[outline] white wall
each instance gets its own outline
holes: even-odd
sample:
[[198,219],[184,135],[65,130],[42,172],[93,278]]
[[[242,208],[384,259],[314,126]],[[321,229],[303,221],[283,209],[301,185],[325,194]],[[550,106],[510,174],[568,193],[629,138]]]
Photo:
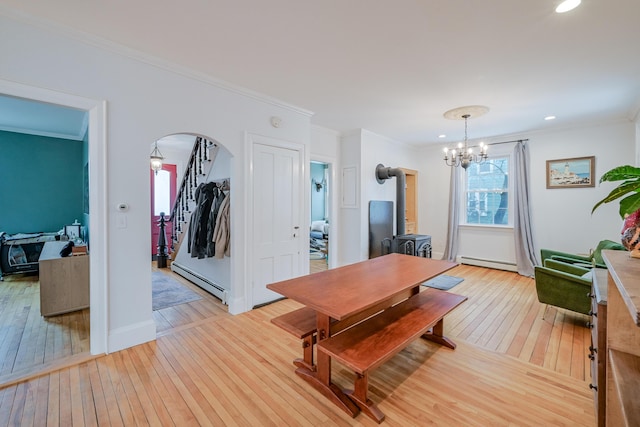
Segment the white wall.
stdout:
[[536,226],[535,235],[539,247],[552,248],[572,252],[584,253],[595,247],[600,240],[605,239],[619,241],[622,222],[617,212],[618,206],[617,202],[602,206],[591,216],[591,211],[595,203],[604,197],[615,187],[614,183],[597,184],[595,188],[561,189],[546,189],[546,160],[588,156],[595,156],[596,177],[597,181],[607,171],[617,166],[633,163],[635,156],[635,144],[634,125],[629,122],[596,125],[550,133],[533,135],[530,141],[532,173],[531,180],[537,184],[532,187],[533,218]]
[[[633,123],[625,122],[597,124],[577,128],[504,137],[499,140],[528,139],[531,164],[531,204],[533,208],[534,234],[538,248],[551,248],[576,253],[586,253],[604,238],[618,241],[621,224],[617,211],[617,204],[602,206],[591,216],[592,206],[607,194],[615,185],[608,183],[591,188],[559,189],[546,189],[546,160],[591,156],[596,156],[596,179],[612,167],[632,163],[635,158],[635,127]],[[423,166],[420,178],[421,188],[419,197],[420,211],[419,224],[421,233],[432,235],[432,244],[434,248],[434,257],[441,257],[446,243],[448,194],[449,190],[449,169],[442,160],[441,147],[432,147],[422,151]],[[461,230],[461,249],[459,254],[484,259],[495,259],[509,262],[513,260],[513,254],[504,252],[513,250],[512,234],[510,230],[492,228],[488,229],[466,228]]]
[[640,112],[636,115],[635,124],[635,148],[636,152],[635,161],[635,165],[636,167],[640,167]]
[[[341,149],[341,163],[343,167],[357,167],[357,182],[354,183],[358,192],[358,202],[356,207],[347,207],[341,206],[341,228],[346,231],[341,235],[340,246],[342,250],[340,261],[342,265],[360,261],[368,258],[369,251],[368,228],[369,202],[373,200],[386,200],[396,202],[396,187],[395,178],[391,178],[383,184],[379,184],[376,179],[375,171],[378,164],[393,168],[401,167],[416,170],[420,170],[420,160],[418,150],[411,146],[374,133],[366,130],[359,130],[343,135]],[[394,209],[394,225],[395,223],[395,207]]]
[[[106,236],[91,235],[92,243],[107,245],[104,259],[91,259],[92,266],[100,264],[109,271],[104,278],[107,291],[108,350],[113,351],[155,338],[151,307],[151,275],[149,259],[149,196],[148,160],[150,143],[163,136],[176,133],[195,133],[220,142],[232,154],[231,177],[235,194],[232,207],[231,279],[232,285],[230,312],[246,310],[244,290],[245,272],[252,267],[243,255],[243,248],[252,242],[245,225],[252,223],[244,195],[247,185],[248,172],[245,163],[245,134],[249,132],[308,145],[310,137],[310,113],[266,98],[222,86],[207,77],[129,52],[124,57],[124,50],[88,36],[21,21],[14,17],[1,16],[0,21],[0,56],[12,59],[0,61],[0,79],[92,99],[106,101],[106,158],[103,165],[91,164],[92,174],[104,172],[106,190]],[[129,203],[129,211],[119,216],[115,207],[120,202]],[[270,116],[282,117],[282,126],[276,129],[270,125]]]
[[[360,190],[361,184],[360,179],[361,163],[361,130],[343,134],[340,146],[340,169],[338,174],[340,182],[339,193],[339,210],[340,232],[337,237],[339,249],[338,265],[347,265],[361,260],[361,225],[360,213],[361,205]],[[345,200],[345,194],[354,195],[353,199]]]
[[331,129],[316,125],[311,125],[311,138],[310,147],[312,160],[321,159],[330,159],[334,160],[338,159],[340,152],[340,142],[341,136],[339,132]]

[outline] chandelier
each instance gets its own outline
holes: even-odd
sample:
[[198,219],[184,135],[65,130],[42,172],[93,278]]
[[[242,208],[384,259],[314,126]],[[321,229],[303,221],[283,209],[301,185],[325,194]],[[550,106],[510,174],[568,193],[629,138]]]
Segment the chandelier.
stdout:
[[468,147],[468,119],[474,117],[484,114],[489,111],[488,107],[482,106],[467,106],[450,110],[444,113],[444,118],[457,120],[464,119],[465,125],[464,142],[459,143],[457,150],[444,147],[444,160],[447,165],[453,167],[461,166],[465,171],[472,162],[483,163],[488,158],[487,151],[488,146],[481,142],[479,145],[479,153],[473,153],[473,147]]
[[151,168],[155,173],[157,176],[158,171],[162,169],[163,162],[164,158],[160,152],[158,148],[157,141],[155,143],[155,147],[150,156],[150,164]]

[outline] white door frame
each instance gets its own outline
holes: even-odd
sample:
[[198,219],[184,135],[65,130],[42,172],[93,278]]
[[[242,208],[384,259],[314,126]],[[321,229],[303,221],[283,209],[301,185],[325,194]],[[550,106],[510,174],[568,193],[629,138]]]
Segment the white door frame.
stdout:
[[[253,189],[254,167],[253,149],[255,144],[268,145],[276,147],[298,151],[300,155],[300,168],[304,183],[300,187],[300,198],[302,205],[300,211],[301,230],[305,223],[307,228],[309,224],[308,192],[310,187],[308,180],[309,173],[308,160],[304,144],[260,135],[247,132],[245,136],[245,151],[247,159],[246,178],[245,206],[247,206],[247,214],[245,218],[245,240],[244,245],[246,249],[245,253],[244,265],[247,266],[244,287],[244,307],[246,312],[253,308],[253,283],[255,274],[255,252],[253,248],[253,237],[252,233],[255,217],[253,202],[254,188]],[[308,243],[302,248],[303,239],[299,239],[299,251],[308,251]],[[299,259],[299,271],[303,272],[304,258],[302,255]]]
[[328,165],[329,185],[330,190],[329,197],[329,245],[328,250],[329,254],[328,261],[328,268],[335,268],[337,264],[336,260],[339,259],[337,239],[339,226],[337,210],[338,202],[338,188],[336,176],[336,171],[338,170],[337,159],[329,156],[315,155],[311,154],[310,161],[322,162]]
[[18,97],[88,111],[89,119],[88,123],[89,171],[89,201],[90,223],[89,228],[91,239],[90,274],[90,350],[93,355],[107,353],[108,321],[109,303],[107,290],[108,276],[107,202],[107,172],[106,161],[107,157],[106,122],[106,101],[90,99],[51,90],[39,88],[0,79],[0,94]]

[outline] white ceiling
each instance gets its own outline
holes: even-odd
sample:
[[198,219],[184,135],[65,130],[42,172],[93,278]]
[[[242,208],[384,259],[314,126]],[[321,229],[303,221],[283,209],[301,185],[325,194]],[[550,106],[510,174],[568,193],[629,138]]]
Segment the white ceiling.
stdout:
[[[465,105],[479,104],[490,107],[490,113],[469,122],[470,139],[528,132],[555,127],[569,127],[591,122],[635,119],[640,105],[640,0],[584,0],[579,8],[563,15],[553,12],[559,0],[327,0],[319,1],[289,0],[183,0],[179,2],[137,1],[35,0],[0,0],[5,11],[22,13],[91,34],[315,112],[312,123],[341,131],[363,128],[397,140],[415,144],[458,141],[463,137],[463,123],[442,118],[446,110]],[[548,114],[558,116],[555,121],[543,121]]]
[[8,96],[0,95],[0,130],[21,133],[25,133],[58,138],[76,140],[82,140],[86,133],[88,122],[88,117],[85,111]]

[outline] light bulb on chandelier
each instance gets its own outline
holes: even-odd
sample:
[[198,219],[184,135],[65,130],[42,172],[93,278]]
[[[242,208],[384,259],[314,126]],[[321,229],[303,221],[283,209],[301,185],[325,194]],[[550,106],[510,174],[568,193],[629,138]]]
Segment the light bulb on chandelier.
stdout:
[[447,165],[453,167],[461,166],[465,170],[473,162],[478,163],[482,163],[486,161],[488,157],[487,152],[488,146],[481,142],[479,146],[480,153],[476,154],[473,153],[473,147],[468,147],[468,119],[474,117],[484,114],[489,111],[489,108],[484,106],[467,106],[450,110],[444,113],[444,118],[457,120],[464,119],[465,125],[464,142],[458,143],[458,150],[454,149],[444,148],[444,160]]

